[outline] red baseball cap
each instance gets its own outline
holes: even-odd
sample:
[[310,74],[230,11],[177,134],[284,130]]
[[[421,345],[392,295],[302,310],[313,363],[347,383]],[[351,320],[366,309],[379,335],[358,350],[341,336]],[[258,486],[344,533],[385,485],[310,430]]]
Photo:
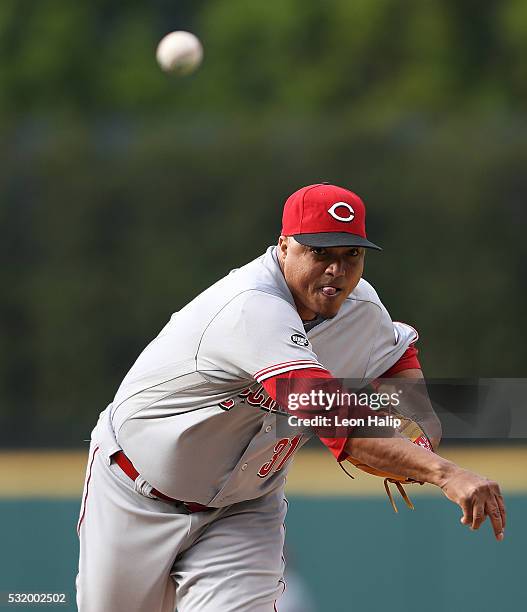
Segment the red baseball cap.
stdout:
[[303,187],[292,194],[287,200],[284,206],[281,235],[291,236],[301,244],[315,247],[356,246],[381,250],[381,248],[367,239],[365,227],[365,207],[361,198],[349,190],[333,185],[325,183],[321,183]]

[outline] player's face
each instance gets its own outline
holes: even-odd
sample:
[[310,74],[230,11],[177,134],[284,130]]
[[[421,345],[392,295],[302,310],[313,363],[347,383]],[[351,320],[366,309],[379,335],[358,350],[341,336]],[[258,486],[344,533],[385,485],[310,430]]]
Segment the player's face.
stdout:
[[354,289],[362,276],[364,265],[365,249],[358,247],[335,247],[321,248],[304,246],[293,239],[295,238],[280,236],[278,250],[281,267],[287,284],[293,296],[300,317],[306,321],[315,318],[318,314],[325,318],[331,318],[335,316],[346,298]]

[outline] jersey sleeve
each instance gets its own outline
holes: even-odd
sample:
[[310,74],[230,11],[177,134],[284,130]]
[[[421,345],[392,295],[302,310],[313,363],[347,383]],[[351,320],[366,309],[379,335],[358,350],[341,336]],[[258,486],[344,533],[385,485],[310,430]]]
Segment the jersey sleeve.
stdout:
[[373,379],[380,376],[392,368],[404,356],[406,352],[419,338],[418,332],[410,325],[399,321],[393,321],[390,315],[381,302],[381,318],[378,332],[373,346],[365,376],[366,379]]
[[261,383],[267,379],[291,371],[312,368],[322,371],[327,370],[319,361],[306,335],[301,321],[295,309],[285,300],[271,294],[256,290],[249,290],[235,297],[215,316],[203,334],[197,356],[199,370],[204,371],[214,371],[241,378],[252,378]]

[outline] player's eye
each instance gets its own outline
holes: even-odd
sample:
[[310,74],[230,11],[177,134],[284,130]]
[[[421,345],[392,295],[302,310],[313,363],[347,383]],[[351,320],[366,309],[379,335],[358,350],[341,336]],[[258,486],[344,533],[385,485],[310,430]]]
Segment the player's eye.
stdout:
[[310,247],[310,252],[318,256],[322,256],[326,254],[326,249],[325,249],[321,247]]
[[361,253],[360,249],[358,248],[352,248],[351,250],[350,248],[349,255],[352,257],[358,257]]

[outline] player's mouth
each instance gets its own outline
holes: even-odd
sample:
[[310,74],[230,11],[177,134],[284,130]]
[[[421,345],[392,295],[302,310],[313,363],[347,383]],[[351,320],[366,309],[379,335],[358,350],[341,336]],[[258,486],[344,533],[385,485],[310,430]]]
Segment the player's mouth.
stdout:
[[320,286],[319,290],[325,297],[330,298],[334,298],[338,296],[342,291],[342,288],[336,287],[329,285],[325,285],[321,287]]

